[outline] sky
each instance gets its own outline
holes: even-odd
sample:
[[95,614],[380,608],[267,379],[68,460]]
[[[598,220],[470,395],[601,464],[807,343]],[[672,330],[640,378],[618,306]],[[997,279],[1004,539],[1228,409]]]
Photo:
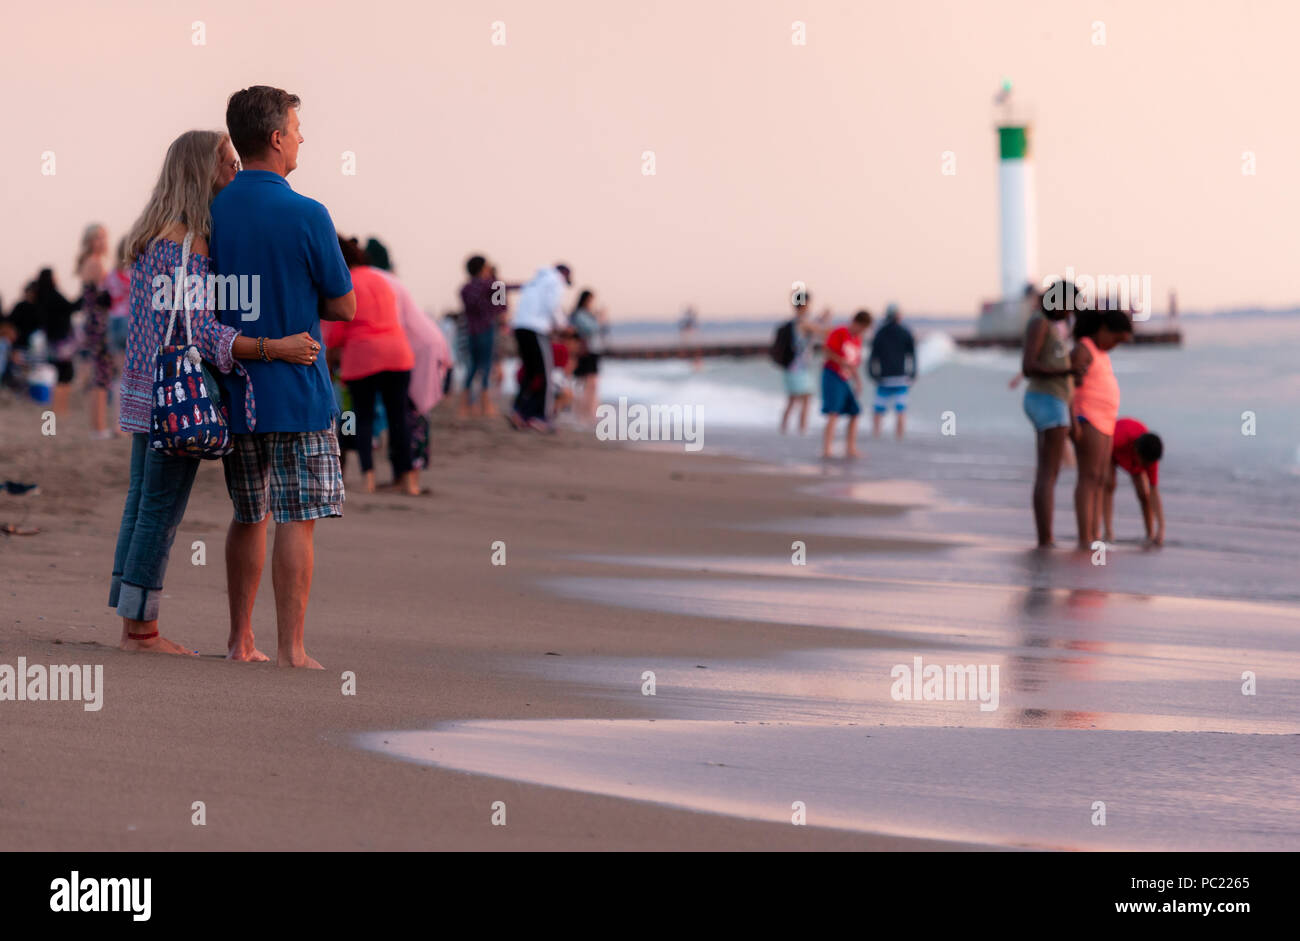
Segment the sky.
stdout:
[[1300,243],[1300,126],[1289,107],[1300,79],[1300,5],[1288,2],[1099,2],[749,0],[401,2],[49,2],[7,8],[5,53],[0,59],[1,297],[7,309],[39,266],[54,265],[67,294],[80,232],[92,220],[106,224],[115,243],[144,205],[169,142],[187,128],[221,128],[229,93],[252,84],[273,84],[301,96],[302,150],[290,184],[328,207],[340,232],[385,240],[399,274],[422,306],[437,314],[455,307],[466,256],[483,252],[510,282],[563,259],[615,320],[674,319],[688,302],[707,320],[777,315],[785,310],[793,281],[807,284],[815,307],[844,312],[896,302],[910,312],[970,316],[998,292],[998,204],[993,96],[1005,76],[1033,120],[1040,277],[1061,272],[1150,275],[1157,313],[1173,289],[1183,310],[1300,304],[1293,263]]

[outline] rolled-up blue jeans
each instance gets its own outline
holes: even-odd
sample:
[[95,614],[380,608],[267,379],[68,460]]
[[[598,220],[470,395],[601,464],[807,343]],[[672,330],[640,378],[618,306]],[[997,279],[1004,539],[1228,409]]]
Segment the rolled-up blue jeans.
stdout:
[[495,342],[495,330],[486,330],[480,333],[468,335],[469,359],[469,367],[465,382],[465,387],[471,401],[474,398],[472,388],[476,375],[479,379],[481,390],[486,391],[489,385]]
[[164,455],[149,449],[149,434],[135,433],[132,437],[130,479],[114,557],[112,580],[108,604],[122,617],[139,621],[157,620],[164,575],[175,534],[184,513],[200,460]]

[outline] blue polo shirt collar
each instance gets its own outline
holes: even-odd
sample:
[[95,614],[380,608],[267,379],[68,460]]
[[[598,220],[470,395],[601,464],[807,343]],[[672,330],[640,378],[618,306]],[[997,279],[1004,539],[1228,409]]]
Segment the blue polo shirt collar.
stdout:
[[250,182],[256,182],[261,181],[278,183],[289,187],[287,179],[274,171],[241,169],[236,176],[236,180],[244,180]]

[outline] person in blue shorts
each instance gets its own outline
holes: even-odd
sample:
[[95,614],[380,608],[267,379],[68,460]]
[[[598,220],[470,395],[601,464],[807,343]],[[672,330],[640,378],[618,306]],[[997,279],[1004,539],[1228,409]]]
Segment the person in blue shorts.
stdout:
[[[1075,377],[1070,355],[1069,328],[1070,307],[1058,305],[1051,299],[1061,296],[1055,282],[1050,290],[1039,297],[1037,308],[1027,321],[1022,354],[1022,374],[1028,381],[1023,403],[1024,412],[1034,429],[1037,455],[1032,500],[1038,548],[1043,549],[1054,547],[1053,522],[1055,486],[1070,434],[1071,406]],[[1069,285],[1069,296],[1073,297],[1074,285]]]
[[827,416],[823,440],[823,458],[829,458],[837,420],[840,415],[848,416],[849,420],[846,436],[846,457],[857,457],[856,431],[860,407],[857,396],[861,381],[859,373],[862,357],[861,338],[872,321],[871,313],[860,309],[848,325],[838,327],[828,335],[825,346],[826,359],[822,374],[822,413]]
[[916,377],[916,359],[913,333],[900,323],[901,315],[897,305],[892,304],[887,307],[884,321],[873,338],[868,364],[868,372],[876,386],[873,407],[873,437],[880,437],[883,416],[891,409],[896,413],[896,435],[900,440],[904,435],[908,392]]

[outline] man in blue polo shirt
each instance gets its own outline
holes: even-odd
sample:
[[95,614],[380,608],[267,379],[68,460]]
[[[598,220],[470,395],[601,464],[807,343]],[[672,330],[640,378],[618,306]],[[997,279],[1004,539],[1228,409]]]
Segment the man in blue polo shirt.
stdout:
[[[245,364],[255,397],[253,428],[239,409],[230,409],[235,449],[224,459],[226,482],[235,510],[225,546],[231,626],[228,657],[235,660],[267,660],[255,647],[251,617],[265,559],[268,516],[277,522],[272,564],[277,616],[277,663],[282,666],[322,668],[304,649],[303,634],[313,571],[313,533],[316,519],[341,516],[344,491],[333,421],[336,409],[328,368],[322,354],[306,367],[263,356]],[[224,305],[220,320],[253,338],[275,338],[306,332],[321,346],[320,319],[350,321],[355,316],[355,297],[331,217],[322,204],[294,192],[284,177],[296,167],[299,143],[298,97],[276,88],[257,85],[232,94],[225,114],[228,131],[244,167],[213,201],[210,249],[214,273],[240,279],[239,297],[255,304]],[[226,385],[228,401],[243,401],[245,379],[232,375]]]

